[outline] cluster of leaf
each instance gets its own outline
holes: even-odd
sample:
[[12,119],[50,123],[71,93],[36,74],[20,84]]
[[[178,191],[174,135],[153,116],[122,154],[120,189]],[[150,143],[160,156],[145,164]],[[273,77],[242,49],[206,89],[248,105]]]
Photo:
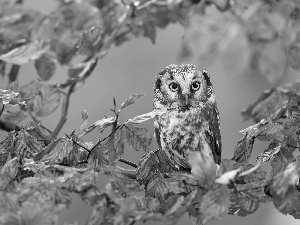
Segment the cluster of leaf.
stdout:
[[192,18],[190,25],[188,26],[183,40],[181,54],[182,58],[196,57],[201,64],[211,64],[216,62],[218,58],[226,69],[234,68],[242,73],[249,72],[261,75],[271,84],[277,84],[286,77],[290,68],[299,71],[299,20],[300,4],[298,0],[281,1],[273,0],[247,0],[245,1],[231,1],[232,4],[226,8],[226,12],[222,12],[209,8],[204,13],[202,11]]

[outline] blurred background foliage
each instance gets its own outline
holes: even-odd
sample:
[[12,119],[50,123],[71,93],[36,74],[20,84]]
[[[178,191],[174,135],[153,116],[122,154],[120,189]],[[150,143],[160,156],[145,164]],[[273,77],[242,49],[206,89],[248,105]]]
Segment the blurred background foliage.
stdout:
[[[87,109],[90,121],[96,121],[105,115],[109,115],[113,97],[120,103],[129,95],[137,93],[146,93],[145,97],[134,106],[125,110],[120,119],[126,119],[152,110],[152,88],[156,74],[164,67],[172,63],[189,62],[208,69],[214,85],[221,119],[221,128],[224,158],[232,157],[236,141],[241,138],[239,131],[252,124],[252,122],[243,122],[239,112],[260,95],[263,90],[297,79],[300,68],[300,0],[258,0],[229,1],[223,0],[144,0],[140,1],[122,0],[89,0],[59,1],[49,0],[45,1],[31,0],[21,1],[1,0],[0,17],[0,88],[4,89],[17,78],[24,91],[32,80],[40,80],[59,84],[61,88],[68,88],[76,82],[76,91],[72,96],[69,108],[68,119],[59,134],[70,133],[75,129],[79,129],[81,122],[80,112]],[[257,212],[244,218],[232,216],[227,216],[214,224],[297,224],[295,219],[278,213],[272,204],[262,205]],[[76,198],[70,208],[64,211],[60,224],[77,221],[82,225],[91,210]],[[60,119],[60,104],[54,98],[55,106],[39,114],[43,119],[43,125],[54,131]],[[123,157],[137,163],[141,156],[128,149]],[[14,117],[12,121],[26,126],[32,123],[31,118],[19,114],[20,122]],[[254,159],[265,146],[255,143]],[[98,140],[98,134],[92,133],[86,137],[92,141]],[[99,177],[99,186],[107,184],[107,177]],[[186,215],[178,224],[191,224]],[[146,123],[147,129],[153,131],[152,121]],[[85,70],[93,70],[92,74],[81,76]],[[1,141],[7,132],[0,131]],[[157,149],[156,143],[152,143],[152,148]],[[91,68],[97,64],[96,69]]]

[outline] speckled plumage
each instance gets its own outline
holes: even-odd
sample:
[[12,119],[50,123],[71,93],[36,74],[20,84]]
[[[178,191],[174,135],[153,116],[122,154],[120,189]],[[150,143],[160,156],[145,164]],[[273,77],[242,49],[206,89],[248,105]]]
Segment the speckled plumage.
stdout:
[[166,108],[167,112],[160,116],[156,117],[154,122],[156,139],[160,148],[165,151],[169,158],[173,161],[180,167],[189,168],[186,157],[190,151],[198,151],[207,156],[213,158],[216,163],[220,164],[221,158],[221,139],[219,125],[219,115],[217,110],[215,97],[210,79],[206,70],[198,71],[195,66],[191,64],[187,64],[179,66],[173,64],[163,69],[157,76],[154,86],[154,109]]

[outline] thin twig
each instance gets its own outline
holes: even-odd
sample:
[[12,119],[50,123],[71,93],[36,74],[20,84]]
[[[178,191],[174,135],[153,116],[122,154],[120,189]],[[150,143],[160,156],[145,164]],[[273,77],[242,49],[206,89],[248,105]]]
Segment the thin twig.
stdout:
[[66,95],[65,96],[64,101],[62,106],[62,110],[61,117],[58,123],[51,136],[52,139],[56,138],[59,133],[67,120],[68,108],[69,110],[70,97],[73,92],[76,85],[76,83],[73,83],[70,87]]
[[246,176],[247,175],[252,173],[258,169],[261,165],[261,164],[262,163],[260,159],[257,164],[253,167],[248,170],[243,172],[239,174],[238,173],[238,177]]
[[134,163],[125,159],[121,158],[117,161],[123,162],[122,163],[126,164],[135,168],[138,168],[137,164]]

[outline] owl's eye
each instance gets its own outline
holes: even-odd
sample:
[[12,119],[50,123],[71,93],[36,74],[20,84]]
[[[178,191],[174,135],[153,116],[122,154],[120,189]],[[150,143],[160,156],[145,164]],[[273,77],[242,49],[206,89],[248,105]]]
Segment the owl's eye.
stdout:
[[170,90],[174,92],[178,90],[179,86],[177,83],[173,82],[169,85]]
[[200,86],[200,82],[196,81],[192,83],[191,88],[194,92],[195,91],[199,90]]

